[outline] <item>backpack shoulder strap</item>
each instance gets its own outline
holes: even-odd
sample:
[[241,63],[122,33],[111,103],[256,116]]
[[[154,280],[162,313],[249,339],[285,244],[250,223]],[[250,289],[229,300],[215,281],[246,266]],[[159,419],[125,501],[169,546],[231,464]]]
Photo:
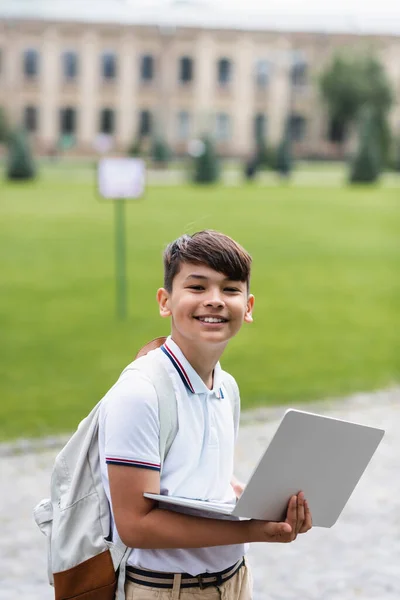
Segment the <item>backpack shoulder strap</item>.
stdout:
[[161,469],[178,431],[178,419],[176,395],[171,379],[163,363],[162,356],[157,352],[151,352],[137,359],[124,370],[138,370],[148,378],[154,386],[157,395],[160,426],[160,443],[159,441]]
[[234,419],[235,434],[237,435],[239,429],[240,413],[240,395],[238,386],[234,377],[230,374],[225,371],[222,371],[222,380],[225,387],[228,393],[229,397],[232,407],[232,411]]
[[[138,370],[148,378],[154,386],[157,395],[160,426],[160,439],[159,443],[161,470],[162,470],[164,462],[178,431],[178,418],[176,396],[171,380],[159,354],[155,352],[152,352],[141,356],[131,363],[123,372],[130,370]],[[118,585],[115,600],[125,600],[125,576],[126,564],[129,553],[125,551],[123,558],[119,563],[119,568]],[[126,549],[121,543],[115,546],[114,549],[119,559],[120,554]]]

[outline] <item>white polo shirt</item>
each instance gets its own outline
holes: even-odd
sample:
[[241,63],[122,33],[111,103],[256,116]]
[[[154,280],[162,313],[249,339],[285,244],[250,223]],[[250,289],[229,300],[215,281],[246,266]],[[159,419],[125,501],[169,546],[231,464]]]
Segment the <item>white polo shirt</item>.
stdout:
[[[209,390],[170,336],[163,347],[153,351],[161,354],[175,390],[177,401],[179,430],[164,463],[161,475],[161,493],[200,499],[234,503],[235,499],[230,483],[233,472],[235,433],[231,403],[221,379],[221,368],[218,362],[215,368],[213,389]],[[107,394],[101,405],[99,427],[99,445],[102,479],[110,503],[110,495],[107,464],[120,464],[160,471],[158,402],[154,387],[145,376],[135,371],[127,371]],[[185,572],[195,575],[206,572],[220,571],[236,563],[245,554],[245,544],[195,549],[132,549],[128,561],[130,565],[157,571],[172,572]],[[114,525],[113,536],[118,535]]]

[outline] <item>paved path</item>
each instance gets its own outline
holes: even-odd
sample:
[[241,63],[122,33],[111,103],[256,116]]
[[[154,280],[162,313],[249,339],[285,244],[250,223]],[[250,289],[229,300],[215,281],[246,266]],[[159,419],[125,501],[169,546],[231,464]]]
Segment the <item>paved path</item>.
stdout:
[[[400,600],[400,389],[390,391],[373,394],[358,395],[346,400],[309,406],[309,410],[384,428],[386,432],[384,439],[336,525],[331,529],[314,529],[291,544],[285,545],[254,544],[250,551],[250,561],[253,567],[255,583],[254,600],[363,600]],[[53,600],[53,593],[46,580],[45,539],[36,528],[31,515],[33,505],[48,493],[49,475],[56,449],[26,452],[30,445],[25,444],[25,452],[11,455],[7,446],[0,446],[0,600]],[[271,437],[283,413],[283,407],[244,414],[238,447],[237,474],[245,479]]]

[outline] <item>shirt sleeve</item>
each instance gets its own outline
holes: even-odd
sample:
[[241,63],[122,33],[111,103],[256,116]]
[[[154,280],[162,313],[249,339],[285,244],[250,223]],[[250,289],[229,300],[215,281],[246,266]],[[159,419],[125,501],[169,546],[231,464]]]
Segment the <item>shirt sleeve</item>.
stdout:
[[126,372],[104,398],[102,425],[104,429],[104,440],[105,460],[106,464],[112,464],[137,467],[160,471],[160,461],[159,442],[160,428],[158,410],[158,400],[154,385],[140,373],[136,371]]

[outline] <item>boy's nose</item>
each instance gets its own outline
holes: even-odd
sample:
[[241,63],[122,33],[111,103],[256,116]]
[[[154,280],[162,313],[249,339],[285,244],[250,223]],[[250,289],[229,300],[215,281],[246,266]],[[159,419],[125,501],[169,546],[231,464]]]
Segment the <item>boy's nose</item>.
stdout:
[[225,305],[224,301],[220,295],[216,293],[209,296],[204,302],[205,306],[222,307]]

